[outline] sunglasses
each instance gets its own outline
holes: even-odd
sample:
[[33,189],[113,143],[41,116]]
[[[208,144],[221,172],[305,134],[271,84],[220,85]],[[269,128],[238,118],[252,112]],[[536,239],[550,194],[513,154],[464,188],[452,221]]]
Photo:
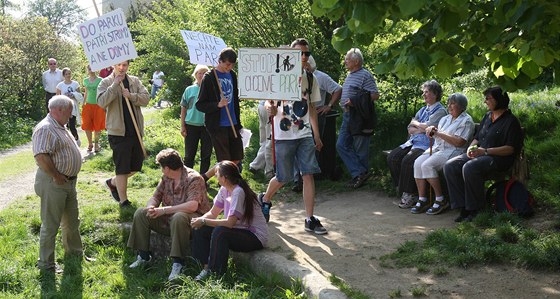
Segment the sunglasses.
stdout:
[[56,65],[56,63],[49,63],[49,65]]
[[302,55],[304,55],[308,57],[311,56],[311,52],[310,51],[309,51],[302,52]]

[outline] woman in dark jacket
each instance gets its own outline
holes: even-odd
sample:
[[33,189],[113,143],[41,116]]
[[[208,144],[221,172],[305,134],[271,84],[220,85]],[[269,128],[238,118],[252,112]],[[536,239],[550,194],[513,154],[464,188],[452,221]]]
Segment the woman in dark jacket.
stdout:
[[481,121],[480,128],[476,134],[467,152],[448,161],[444,167],[444,174],[447,182],[452,208],[462,209],[459,217],[455,219],[456,222],[471,221],[485,205],[484,183],[488,175],[507,170],[513,166],[515,154],[519,152],[523,143],[522,130],[519,121],[508,108],[510,100],[508,94],[499,87],[491,87],[484,91],[485,102],[489,110]]

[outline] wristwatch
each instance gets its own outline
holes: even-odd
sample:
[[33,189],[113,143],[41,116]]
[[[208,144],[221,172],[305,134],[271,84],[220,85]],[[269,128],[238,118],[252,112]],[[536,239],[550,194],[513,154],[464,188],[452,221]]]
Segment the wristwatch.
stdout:
[[332,109],[332,104],[330,102],[327,106]]
[[487,157],[488,153],[488,148],[485,148],[485,154]]
[[204,218],[202,218],[202,225],[205,226],[206,224],[206,219]]

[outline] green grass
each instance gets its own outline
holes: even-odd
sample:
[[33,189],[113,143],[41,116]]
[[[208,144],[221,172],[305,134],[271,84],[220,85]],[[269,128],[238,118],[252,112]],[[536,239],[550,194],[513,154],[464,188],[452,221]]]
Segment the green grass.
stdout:
[[505,213],[495,215],[487,212],[481,214],[471,223],[462,223],[452,229],[439,229],[429,234],[423,242],[406,241],[393,253],[380,257],[384,264],[399,267],[415,267],[424,272],[432,272],[437,275],[446,275],[448,266],[461,267],[468,267],[478,264],[507,264],[525,268],[553,271],[560,271],[560,235],[555,232],[538,232],[523,225],[523,220],[513,215]]
[[3,181],[9,178],[17,177],[18,175],[32,171],[36,166],[31,149],[29,149],[16,153],[8,155],[10,156],[0,158],[0,169],[3,169],[0,172],[0,181]]

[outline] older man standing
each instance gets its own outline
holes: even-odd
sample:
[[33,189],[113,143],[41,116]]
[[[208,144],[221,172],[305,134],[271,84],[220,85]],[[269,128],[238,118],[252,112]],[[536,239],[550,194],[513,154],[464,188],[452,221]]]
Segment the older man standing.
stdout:
[[72,115],[73,101],[66,96],[60,95],[52,98],[48,103],[49,113],[34,129],[32,140],[33,153],[38,167],[34,186],[36,194],[41,198],[41,219],[39,260],[37,265],[40,269],[58,271],[54,256],[56,235],[60,226],[62,226],[62,235],[63,245],[66,253],[82,255],[82,244],[79,229],[78,207],[76,187],[77,175],[81,168],[82,160],[80,151],[73,137],[65,126]]
[[[146,89],[137,77],[128,75],[129,62],[125,61],[116,65],[112,74],[102,80],[97,90],[97,104],[102,108],[106,109],[106,127],[110,146],[113,152],[113,158],[116,176],[106,180],[105,184],[109,189],[113,198],[123,207],[130,206],[127,195],[127,185],[129,177],[141,170],[144,157],[141,141],[138,137],[143,135],[144,122],[141,107],[147,105],[149,101],[149,95]],[[130,103],[131,111],[128,107],[127,101]],[[135,119],[137,127],[133,124]]]
[[45,105],[47,113],[49,112],[48,103],[51,98],[56,94],[56,86],[64,80],[61,70],[57,66],[57,61],[53,58],[48,58],[48,67],[49,69],[42,74],[42,81],[43,87],[45,91]]
[[348,187],[354,188],[358,188],[363,185],[370,175],[369,168],[369,151],[370,135],[352,135],[350,131],[350,122],[352,122],[350,110],[357,107],[361,92],[368,92],[370,101],[376,101],[379,97],[376,81],[371,73],[362,67],[363,63],[363,57],[361,51],[356,48],[352,48],[347,52],[344,62],[349,73],[342,87],[342,92],[340,105],[343,111],[343,118],[337,142],[337,151],[346,166],[352,177]]
[[200,217],[210,210],[210,206],[204,180],[200,174],[194,170],[183,165],[182,159],[177,151],[172,149],[163,149],[156,157],[156,163],[160,165],[163,176],[153,195],[149,200],[145,208],[138,208],[134,215],[133,222],[128,242],[129,247],[138,251],[137,259],[128,267],[136,268],[149,262],[152,258],[149,251],[150,237],[150,230],[172,237],[170,255],[173,260],[172,271],[168,278],[170,282],[179,276],[184,265],[184,258],[188,253],[191,230],[191,218]]

